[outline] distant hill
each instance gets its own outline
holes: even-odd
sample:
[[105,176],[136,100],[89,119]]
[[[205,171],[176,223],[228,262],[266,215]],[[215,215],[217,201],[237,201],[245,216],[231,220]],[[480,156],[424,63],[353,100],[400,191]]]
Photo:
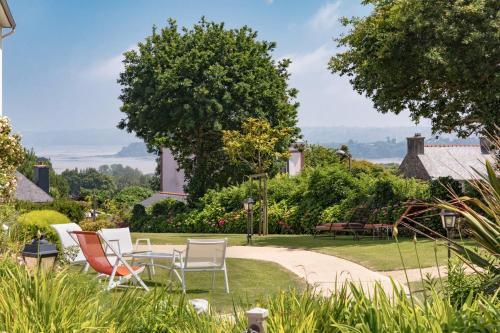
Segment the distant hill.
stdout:
[[[349,150],[354,158],[371,159],[402,158],[406,155],[407,149],[407,145],[406,140],[397,141],[395,138],[384,141],[366,142],[358,142],[351,140],[347,142],[335,143],[322,143],[321,145],[332,148],[337,148],[344,144],[348,146]],[[451,138],[440,138],[436,139],[435,137],[427,139],[425,143],[440,144],[476,144],[479,142],[477,138],[463,139]]]
[[[304,139],[310,143],[345,143],[351,141],[363,143],[368,143],[396,139],[396,141],[404,141],[408,137],[413,136],[416,132],[420,133],[427,138],[432,138],[433,136],[429,127],[420,127],[416,126],[410,127],[347,127],[340,126],[336,127],[305,127],[301,128]],[[455,139],[456,136],[448,134],[440,135],[440,138]]]
[[115,156],[118,157],[147,157],[154,156],[154,154],[148,153],[146,146],[144,142],[134,142],[122,148]]

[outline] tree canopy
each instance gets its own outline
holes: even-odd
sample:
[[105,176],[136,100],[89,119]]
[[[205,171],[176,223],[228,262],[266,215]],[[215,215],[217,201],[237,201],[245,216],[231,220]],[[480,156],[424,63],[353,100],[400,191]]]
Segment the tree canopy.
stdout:
[[250,117],[266,119],[273,128],[291,128],[289,139],[281,143],[285,147],[300,130],[296,127],[298,103],[294,101],[298,90],[287,87],[289,60],[275,61],[271,54],[275,47],[275,43],[257,40],[257,33],[247,26],[237,29],[226,29],[223,23],[208,22],[203,18],[192,28],[179,28],[174,20],[170,19],[167,26],[159,31],[153,27],[153,34],[137,45],[139,49],[126,52],[124,62],[125,68],[118,81],[122,87],[121,99],[123,103],[121,110],[125,115],[117,127],[134,133],[148,144],[149,149],[158,151],[161,146],[170,148],[176,160],[185,173],[188,184],[186,189],[192,198],[199,197],[209,189],[242,179],[246,171],[231,164],[223,149],[222,130],[239,130],[243,121]]
[[456,132],[463,137],[475,132],[497,132],[495,125],[500,123],[500,2],[496,0],[363,0],[364,4],[374,6],[371,14],[362,18],[343,18],[343,25],[350,27],[349,32],[337,39],[341,51],[331,58],[329,66],[332,72],[350,77],[350,81],[356,91],[371,98],[376,109],[383,113],[391,112],[397,114],[408,109],[412,119],[417,122],[422,118],[430,118],[434,132]]

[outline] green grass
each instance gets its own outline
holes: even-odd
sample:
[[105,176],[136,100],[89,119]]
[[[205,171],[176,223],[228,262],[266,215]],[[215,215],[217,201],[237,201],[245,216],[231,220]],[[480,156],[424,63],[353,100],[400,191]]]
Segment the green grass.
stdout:
[[[357,241],[350,236],[341,236],[334,239],[330,237],[314,237],[310,235],[277,235],[259,236],[255,235],[253,239],[253,246],[272,246],[292,248],[300,248],[340,257],[360,264],[373,270],[382,271],[403,269],[395,240],[377,239],[373,240],[370,236]],[[153,244],[186,244],[187,238],[216,238],[227,237],[230,246],[246,245],[246,235],[238,234],[208,234],[154,233],[133,233],[133,238],[150,238]],[[434,241],[419,239],[417,243],[417,247],[422,267],[435,266],[434,251]],[[407,238],[399,240],[406,268],[418,268],[413,241]],[[446,265],[447,252],[443,242],[437,249],[438,261],[440,265]]]
[[[211,274],[204,272],[194,272],[186,273],[187,287],[186,295],[188,299],[200,298],[207,299],[215,311],[220,312],[232,312],[233,301],[237,304],[246,307],[250,307],[256,304],[264,302],[267,297],[279,294],[280,291],[292,289],[296,289],[300,290],[305,289],[305,282],[294,274],[277,264],[264,261],[244,259],[235,259],[229,258],[226,260],[228,272],[230,294],[225,293],[224,284],[223,273],[216,273],[216,279],[215,288],[212,290],[211,279]],[[142,277],[147,285],[154,288],[169,286],[169,281],[168,270],[160,268],[156,268],[156,274],[152,276],[152,280],[148,280],[147,272],[142,273]],[[179,280],[174,277],[172,292],[179,299],[182,294],[181,286]],[[159,264],[170,264],[158,261]]]

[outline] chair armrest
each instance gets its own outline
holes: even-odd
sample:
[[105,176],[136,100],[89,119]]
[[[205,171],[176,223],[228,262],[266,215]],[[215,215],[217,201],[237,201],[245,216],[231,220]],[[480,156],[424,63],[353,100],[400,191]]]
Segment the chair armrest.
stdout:
[[184,267],[184,263],[183,256],[184,251],[179,250],[175,249],[173,251],[173,256],[172,263],[173,265],[177,263],[179,263],[181,267]]
[[148,251],[152,251],[151,242],[149,238],[138,238],[135,243],[134,250],[137,250],[138,244],[139,246],[141,242],[145,242],[148,248]]

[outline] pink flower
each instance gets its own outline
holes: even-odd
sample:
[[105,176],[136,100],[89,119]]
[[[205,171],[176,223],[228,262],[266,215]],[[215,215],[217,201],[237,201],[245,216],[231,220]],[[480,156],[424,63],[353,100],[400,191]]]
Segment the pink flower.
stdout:
[[222,226],[226,223],[225,222],[222,218],[221,220],[219,220],[218,224],[220,225],[218,226]]

